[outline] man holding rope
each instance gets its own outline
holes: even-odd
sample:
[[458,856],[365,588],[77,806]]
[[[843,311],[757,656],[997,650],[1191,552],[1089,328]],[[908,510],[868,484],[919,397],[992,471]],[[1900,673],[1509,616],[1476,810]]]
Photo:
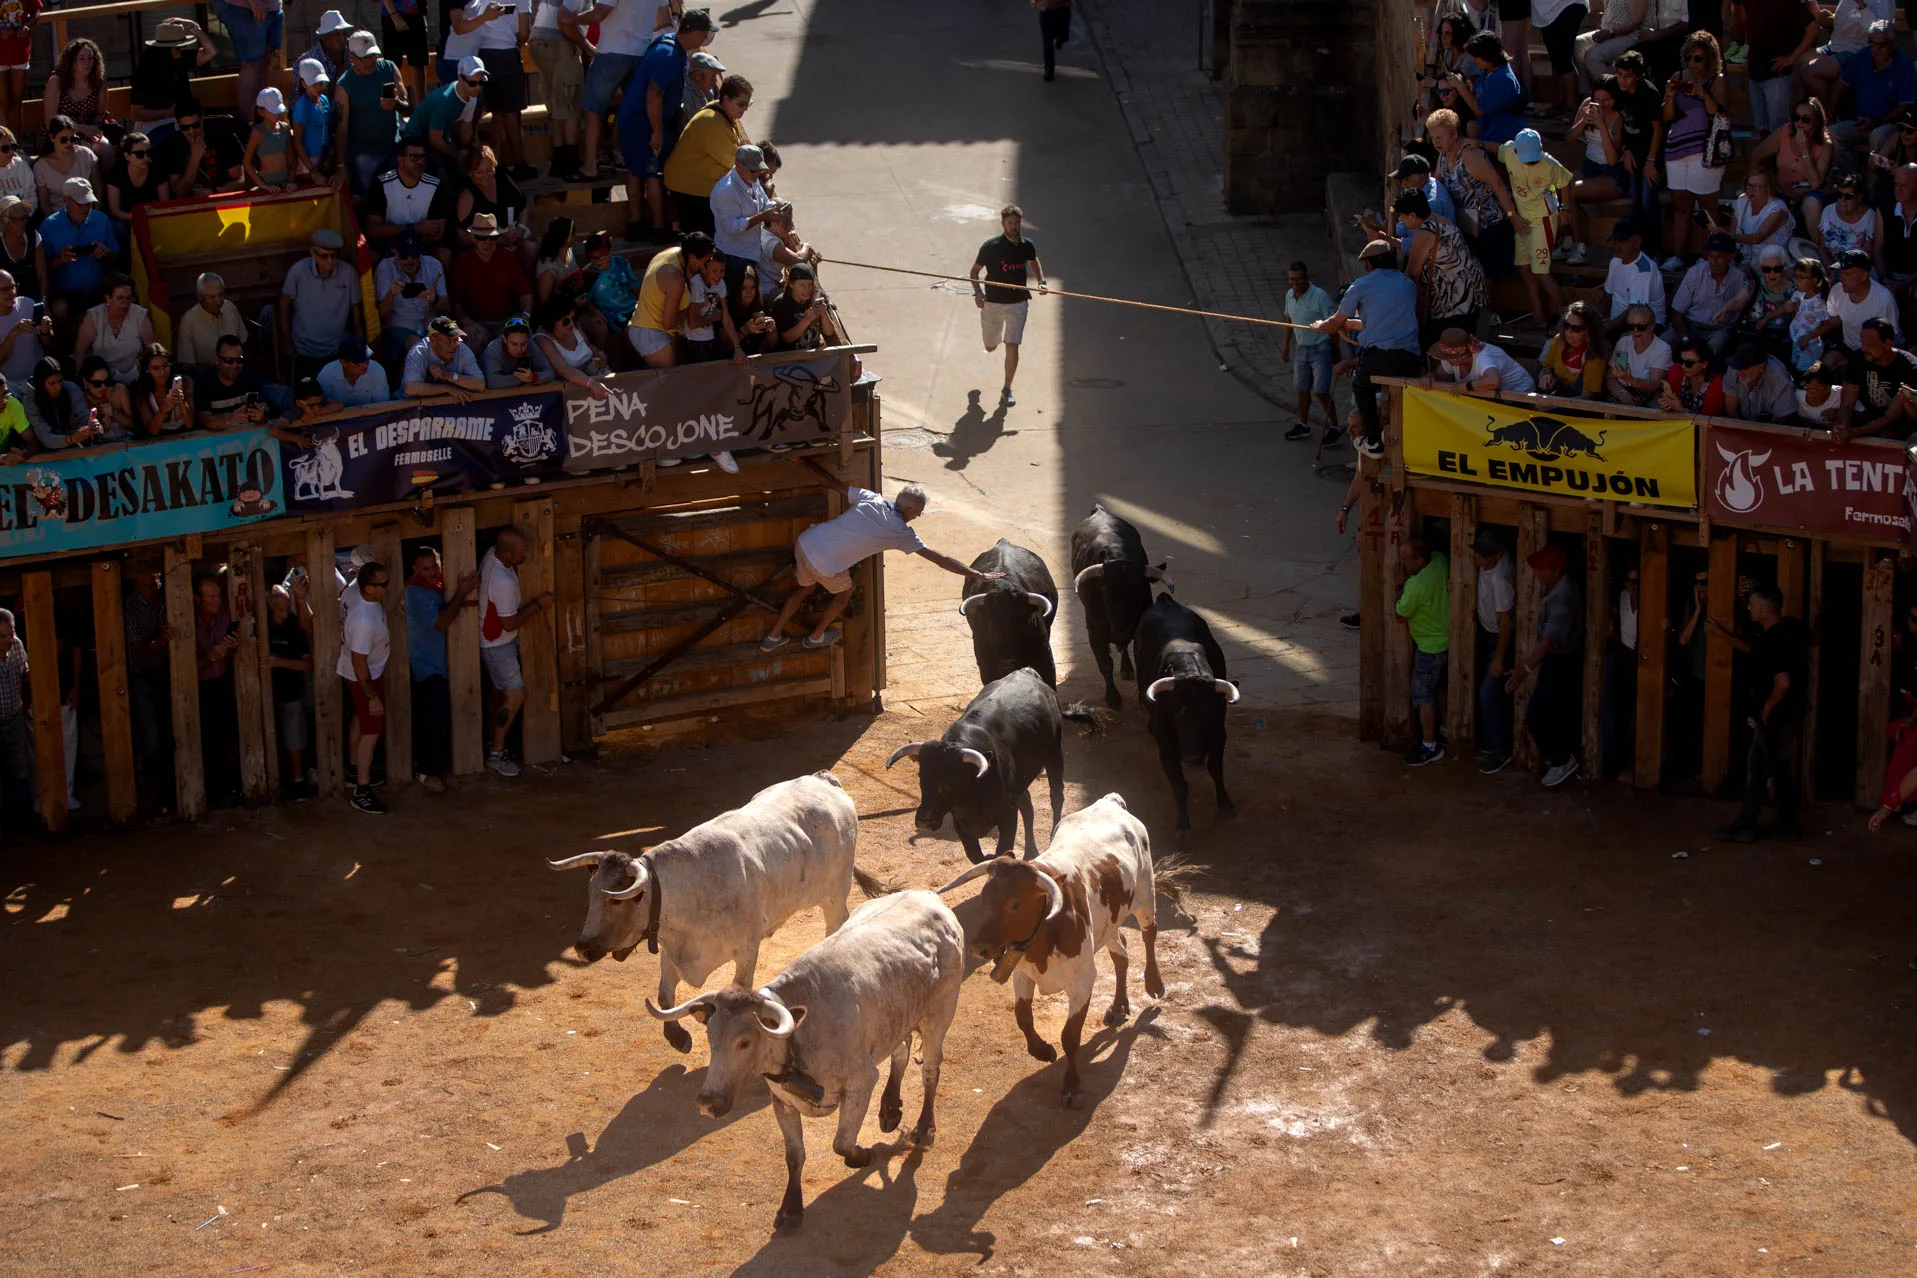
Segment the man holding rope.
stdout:
[[[1044,273],[1034,244],[1022,237],[1022,210],[1013,203],[1001,209],[1002,235],[982,244],[968,275],[981,316],[984,347],[989,354],[1003,341],[1005,345],[1005,379],[1000,401],[1001,408],[1016,405],[1012,389],[1032,287],[1027,287],[1028,271],[1037,281],[1036,293],[1046,293]],[[979,285],[981,272],[985,278],[984,286]]]
[[1364,437],[1353,444],[1357,451],[1374,459],[1383,458],[1382,427],[1372,376],[1419,377],[1425,366],[1418,343],[1417,286],[1399,268],[1396,244],[1383,239],[1370,241],[1359,254],[1366,273],[1348,287],[1333,315],[1311,324],[1312,331],[1334,335],[1355,327],[1360,348],[1354,376],[1354,395]]

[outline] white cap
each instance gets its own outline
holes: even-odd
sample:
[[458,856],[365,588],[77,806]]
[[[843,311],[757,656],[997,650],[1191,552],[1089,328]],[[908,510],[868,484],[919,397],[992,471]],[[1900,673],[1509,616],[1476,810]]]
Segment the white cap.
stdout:
[[378,57],[382,52],[373,33],[365,30],[357,30],[348,37],[348,51],[352,57]]
[[458,65],[458,74],[461,78],[472,79],[488,79],[488,74],[484,61],[476,55],[468,55],[462,59]]
[[65,199],[86,204],[94,204],[98,201],[92,186],[88,179],[76,176],[66,179],[62,186],[62,192]]
[[316,59],[308,58],[300,60],[297,70],[300,83],[306,86],[323,83],[330,83],[330,78],[323,63]]
[[340,10],[333,9],[323,12],[315,31],[316,38],[340,32],[353,30],[353,24],[346,19]]
[[280,90],[275,87],[268,87],[261,90],[256,97],[256,107],[266,110],[270,113],[276,115],[285,114],[286,109],[284,99]]

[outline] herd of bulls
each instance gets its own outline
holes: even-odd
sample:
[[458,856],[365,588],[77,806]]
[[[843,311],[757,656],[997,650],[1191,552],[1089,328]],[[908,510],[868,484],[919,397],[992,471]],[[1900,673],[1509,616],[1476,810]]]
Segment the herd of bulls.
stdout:
[[[1014,988],[1015,1019],[1032,1057],[1051,1063],[1058,1055],[1033,1027],[1033,995],[1067,992],[1062,1104],[1079,1101],[1078,1055],[1101,948],[1111,956],[1117,988],[1103,1023],[1115,1027],[1129,1018],[1127,918],[1142,929],[1147,994],[1164,995],[1156,954],[1156,898],[1167,877],[1154,866],[1147,829],[1116,792],[1064,817],[1063,723],[1098,724],[1098,711],[1059,704],[1049,635],[1059,602],[1054,580],[1038,555],[1002,540],[971,565],[1003,577],[968,580],[960,609],[970,625],[984,687],[939,740],[908,743],[887,762],[916,757],[922,785],[916,828],[935,832],[949,813],[973,866],[937,891],[895,891],[855,865],[859,821],[854,803],[829,771],[771,785],[744,804],[639,855],[597,850],[550,863],[555,869],[591,868],[587,916],[575,946],[582,959],[626,958],[643,943],[660,958],[658,1001],[645,1000],[674,1049],[691,1051],[686,1016],[704,1026],[711,1058],[696,1101],[702,1115],[722,1117],[754,1079],[765,1079],[784,1141],[788,1179],[774,1227],[789,1228],[802,1220],[803,1118],[838,1115],[833,1149],[853,1169],[868,1165],[873,1152],[857,1142],[884,1061],[890,1061],[879,1110],[881,1131],[895,1132],[903,1119],[900,1085],[918,1035],[924,1101],[908,1139],[930,1146],[944,1038],[954,1018],[968,954]],[[1239,696],[1204,620],[1150,586],[1163,578],[1132,525],[1097,506],[1072,538],[1073,579],[1110,707],[1121,705],[1109,649],[1120,649],[1120,674],[1135,674],[1178,806],[1179,829],[1190,828],[1181,761],[1206,761],[1223,814],[1234,811],[1222,778],[1225,707]],[[821,907],[828,934],[763,986],[754,987],[760,944],[792,916]],[[1049,781],[1053,823],[1049,849],[1038,855],[1029,787],[1041,771]],[[680,981],[700,986],[727,961],[734,965],[733,986],[677,1002]],[[962,924],[943,894],[981,877],[985,883]],[[1011,857],[1022,813],[1028,860]],[[987,859],[979,839],[996,829],[997,856]],[[869,900],[847,911],[854,881]]]

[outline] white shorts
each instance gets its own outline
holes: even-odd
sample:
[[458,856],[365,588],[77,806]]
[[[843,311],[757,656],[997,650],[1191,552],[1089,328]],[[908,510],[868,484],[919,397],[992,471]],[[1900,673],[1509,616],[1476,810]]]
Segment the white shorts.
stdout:
[[1709,168],[1703,165],[1701,154],[1668,161],[1666,177],[1669,189],[1704,196],[1714,196],[1720,193],[1725,172],[1723,168]]
[[673,334],[634,325],[628,328],[629,339],[634,349],[643,357],[672,346]]
[[995,349],[1001,341],[1014,345],[1021,343],[1029,303],[1024,301],[1008,304],[986,301],[983,306],[981,316],[982,336],[987,351]]

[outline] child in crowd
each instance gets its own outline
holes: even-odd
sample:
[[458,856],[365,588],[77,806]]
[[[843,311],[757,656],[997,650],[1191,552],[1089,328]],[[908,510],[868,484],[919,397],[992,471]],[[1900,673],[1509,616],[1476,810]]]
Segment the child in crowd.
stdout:
[[308,58],[299,62],[298,73],[300,92],[291,109],[291,124],[297,135],[308,169],[317,174],[328,164],[333,153],[331,142],[331,119],[334,103],[330,93],[331,81],[323,64],[318,59]]
[[1512,219],[1517,232],[1515,262],[1524,276],[1534,317],[1559,317],[1565,309],[1562,294],[1551,273],[1554,241],[1559,232],[1560,194],[1571,186],[1574,177],[1562,164],[1544,150],[1541,135],[1534,129],[1523,129],[1513,141],[1498,147],[1497,158],[1509,174],[1511,194],[1519,217]]
[[1812,364],[1803,376],[1802,384],[1796,392],[1798,416],[1804,425],[1828,431],[1841,423],[1841,398],[1834,384],[1835,379],[1821,361]]
[[724,280],[725,256],[716,251],[704,263],[699,273],[690,282],[686,332],[687,362],[706,362],[723,358],[726,353],[717,339],[715,325],[725,309],[727,292]]
[[1823,341],[1812,334],[1829,319],[1827,301],[1829,278],[1824,264],[1815,257],[1803,257],[1795,264],[1796,310],[1789,327],[1793,371],[1802,373],[1818,362],[1823,354]]
[[250,134],[242,160],[243,173],[248,184],[254,188],[269,191],[279,190],[289,185],[302,158],[301,153],[293,147],[293,132],[287,120],[287,108],[281,91],[273,86],[259,91],[256,100],[255,122]]

